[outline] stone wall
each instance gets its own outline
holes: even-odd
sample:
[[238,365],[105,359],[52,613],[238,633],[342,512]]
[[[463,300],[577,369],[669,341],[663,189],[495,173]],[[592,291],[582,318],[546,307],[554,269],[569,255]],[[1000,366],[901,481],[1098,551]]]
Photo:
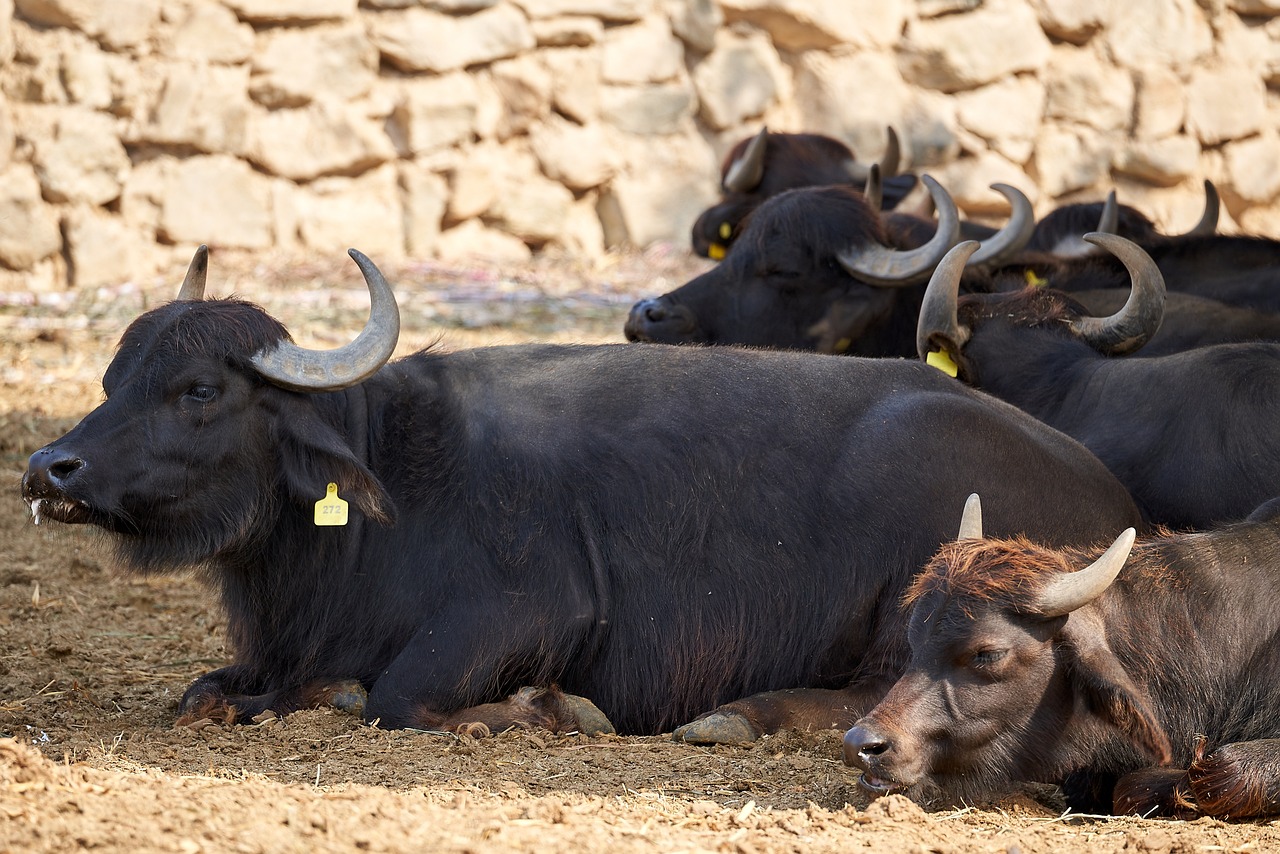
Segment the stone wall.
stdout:
[[351,244],[384,259],[479,253],[510,260],[541,250],[596,256],[612,246],[686,240],[693,217],[716,197],[719,158],[731,143],[760,127],[826,132],[846,140],[863,157],[879,156],[886,123],[899,128],[911,167],[936,174],[971,215],[999,214],[1001,199],[986,186],[1002,180],[1023,188],[1043,211],[1061,200],[1098,197],[1112,186],[1171,230],[1188,227],[1199,215],[1201,178],[1211,177],[1223,191],[1229,226],[1280,236],[1280,92],[1280,0],[601,0],[0,0],[0,287],[40,290],[101,285],[144,274],[196,245],[335,255]]

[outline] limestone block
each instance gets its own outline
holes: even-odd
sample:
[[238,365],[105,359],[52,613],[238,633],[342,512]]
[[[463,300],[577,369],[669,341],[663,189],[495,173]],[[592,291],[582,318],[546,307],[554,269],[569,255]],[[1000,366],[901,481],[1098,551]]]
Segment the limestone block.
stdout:
[[381,128],[351,107],[321,99],[302,109],[287,109],[256,113],[250,127],[249,158],[271,173],[300,181],[337,173],[358,173],[396,157],[396,150]]
[[16,164],[3,174],[0,184],[0,263],[14,270],[30,270],[40,261],[60,250],[62,242],[58,216],[54,208],[43,201],[39,183],[31,167],[26,164]]
[[135,47],[145,41],[154,24],[158,22],[160,15],[160,0],[57,0],[16,0],[16,11],[27,19],[43,25],[76,29],[96,39],[109,48],[118,50]]
[[[885,127],[891,125],[903,132],[907,107],[912,101],[913,93],[903,80],[892,56],[882,53],[864,52],[847,55],[832,55],[817,50],[801,55],[795,81],[796,102],[801,116],[800,126],[809,131],[830,135],[849,144],[861,159],[867,159],[869,152],[880,152],[885,144]],[[877,93],[875,98],[867,97],[869,92]]]
[[502,148],[491,142],[472,148],[456,163],[449,176],[450,190],[446,215],[449,222],[459,222],[480,216],[492,205],[499,191],[499,177],[506,155]]
[[1242,15],[1257,16],[1271,16],[1280,15],[1280,0],[1229,0],[1228,7]]
[[475,135],[481,139],[490,140],[498,138],[501,131],[505,131],[508,109],[502,94],[494,82],[491,72],[486,68],[470,73],[476,83],[477,95],[477,104],[475,120]]
[[495,62],[490,69],[491,80],[502,99],[504,108],[502,117],[498,124],[496,136],[501,140],[526,132],[530,125],[545,118],[551,112],[553,96],[553,76],[551,71],[533,55],[526,55],[514,59]]
[[544,18],[568,15],[577,15],[595,17],[611,23],[629,22],[638,20],[653,9],[655,0],[515,0],[516,4],[531,18]]
[[192,157],[172,162],[165,172],[159,207],[158,235],[169,242],[184,243],[206,243],[219,246],[253,249],[269,248],[273,242],[269,179],[253,170],[248,163],[225,154]]
[[637,24],[611,28],[606,31],[601,52],[601,76],[606,83],[623,84],[661,83],[672,80],[680,74],[683,68],[683,45],[673,36],[665,19],[652,16]]
[[270,182],[270,211],[276,250],[293,251],[300,247],[300,187],[287,179],[273,178]]
[[161,80],[161,87],[155,98],[149,98],[142,120],[127,132],[127,141],[171,145],[188,145],[205,152],[242,153],[247,149],[252,106],[247,94],[249,70],[246,66],[233,67],[179,62],[163,62],[151,72]]
[[121,215],[130,230],[154,241],[158,229],[165,187],[170,168],[178,160],[168,154],[136,162],[126,177],[119,205]]
[[77,205],[68,211],[63,219],[69,262],[69,279],[72,287],[87,288],[120,283],[136,275],[137,255],[137,237],[119,215],[111,214],[90,205]]
[[421,8],[381,13],[373,18],[369,36],[387,61],[403,71],[445,72],[512,56],[536,46],[536,40],[528,21],[515,6],[504,3],[465,17],[455,17]]
[[1109,25],[1101,36],[1109,53],[1117,62],[1135,69],[1161,64],[1176,71],[1187,68],[1210,51],[1213,45],[1213,34],[1205,14],[1195,0],[1127,0],[1111,4]]
[[0,0],[0,66],[8,65],[14,55],[15,47],[13,29],[14,0]]
[[594,190],[575,201],[570,210],[560,234],[545,247],[544,251],[557,251],[578,258],[599,258],[605,251],[603,227],[597,212],[598,195]]
[[538,47],[585,47],[599,43],[604,37],[604,24],[597,18],[575,15],[546,19],[536,18],[531,21],[531,27]]
[[254,30],[249,24],[241,22],[230,8],[219,3],[198,4],[185,7],[162,48],[164,55],[177,59],[225,64],[238,64],[251,58],[254,48]]
[[716,0],[665,0],[664,7],[671,22],[673,32],[690,48],[698,52],[707,53],[714,49],[717,33],[724,23],[724,14]]
[[1280,192],[1280,137],[1274,129],[1268,129],[1260,135],[1224,146],[1227,173],[1230,179],[1229,192],[1250,203],[1262,204],[1271,202]]
[[1170,135],[1181,130],[1186,111],[1186,102],[1182,81],[1174,72],[1163,66],[1153,65],[1135,71],[1135,113],[1134,136],[1140,139],[1151,139]]
[[1046,82],[1046,113],[1048,117],[1066,121],[1083,123],[1102,131],[1127,131],[1133,113],[1134,87],[1131,75],[1127,70],[1105,62],[1091,50],[1065,46],[1055,49],[1044,74]]
[[1066,128],[1048,124],[1042,129],[1035,146],[1034,164],[1042,191],[1051,198],[1097,184],[1108,178],[1112,155],[1111,143],[1097,133],[1085,128]]
[[630,246],[641,247],[657,241],[669,241],[687,245],[689,232],[696,217],[719,198],[719,179],[718,164],[709,146],[692,130],[678,136],[650,137],[618,134],[616,144],[622,170],[601,193],[597,208],[608,247]]
[[538,170],[535,162],[524,163],[523,158],[514,158],[506,163],[508,170],[500,178],[500,189],[483,217],[486,223],[531,243],[542,243],[559,235],[564,226],[574,199],[572,193],[562,185],[543,176]]
[[96,44],[86,39],[74,49],[64,54],[62,58],[62,80],[69,102],[91,109],[102,110],[110,108],[113,102],[113,90],[110,64],[106,53],[97,48]]
[[14,51],[13,61],[5,69],[3,87],[5,96],[12,100],[48,104],[68,103],[69,99],[62,83],[62,57],[74,39],[74,31],[62,29],[45,30],[34,28],[19,20],[13,22],[12,30]]
[[470,140],[474,132],[479,98],[476,82],[472,76],[462,72],[453,72],[436,77],[416,77],[404,82],[401,99],[393,111],[389,127],[402,153],[409,155],[419,155]]
[[32,161],[45,199],[55,202],[83,202],[102,205],[119,197],[124,178],[130,167],[129,156],[120,140],[117,120],[108,114],[78,107],[33,107],[23,111],[21,119],[21,133],[33,147]]
[[1198,68],[1194,70],[1187,88],[1187,128],[1206,145],[1212,145],[1228,140],[1244,137],[1261,130],[1266,113],[1266,86],[1253,68],[1233,63]]
[[295,24],[354,17],[357,10],[358,0],[221,0],[224,4],[232,9],[242,20],[256,24]]
[[272,28],[259,34],[254,52],[249,91],[254,100],[270,108],[302,106],[321,96],[350,101],[369,92],[377,73],[378,52],[366,38],[364,29],[357,20],[345,23],[298,28]]
[[568,49],[539,51],[539,56],[552,74],[553,104],[557,111],[582,124],[595,120],[599,113],[600,91],[600,55],[597,49]]
[[1280,209],[1273,205],[1265,205],[1244,209],[1239,218],[1239,226],[1242,233],[1275,239],[1280,239]]
[[1084,44],[1105,25],[1112,5],[1111,0],[1031,0],[1042,28],[1051,37],[1075,44]]
[[1199,165],[1201,147],[1196,139],[1190,136],[1178,135],[1158,139],[1129,141],[1118,152],[1113,165],[1116,171],[1158,186],[1174,186],[1195,173]]
[[404,226],[407,253],[413,257],[429,257],[434,253],[439,239],[443,219],[448,203],[448,185],[444,178],[436,173],[412,163],[402,162],[399,166],[399,182],[404,213]]
[[907,12],[907,4],[901,0],[842,0],[836,3],[825,0],[719,0],[727,23],[745,21],[768,32],[777,47],[790,51],[822,49],[843,45],[866,48],[891,46],[898,41]]
[[544,174],[575,191],[581,191],[601,185],[615,173],[616,165],[610,140],[599,124],[580,126],[554,115],[531,129],[530,136],[531,146]]
[[622,130],[639,135],[660,135],[676,133],[687,127],[696,107],[696,97],[688,81],[682,80],[675,83],[667,83],[648,86],[602,86],[600,92],[600,115],[605,121]]
[[523,241],[500,230],[489,228],[476,219],[471,219],[440,233],[435,252],[437,257],[446,261],[461,261],[473,259],[480,259],[498,262],[521,263],[529,260],[533,253]]
[[404,220],[396,167],[388,163],[355,178],[326,177],[299,188],[296,199],[299,215],[299,228],[303,244],[319,253],[334,254],[353,246],[372,257],[386,259],[403,257],[405,249]]
[[983,138],[999,153],[1015,163],[1023,163],[1029,158],[1034,140],[1039,131],[1044,113],[1046,97],[1044,85],[1035,77],[1028,75],[1016,75],[968,92],[955,95],[958,122],[961,126]]
[[742,124],[745,120],[762,115],[771,104],[790,92],[789,73],[765,34],[756,30],[742,36],[727,30],[718,34],[716,49],[694,69],[693,80],[700,100],[702,117],[712,128],[723,129]]
[[[905,110],[901,124],[895,126],[902,141],[905,159],[915,170],[950,162],[960,155],[964,132],[959,128],[954,100],[940,93],[926,90],[915,91]],[[876,160],[883,149],[886,135],[882,127],[870,135],[880,138],[880,144],[874,147],[861,142],[855,151],[861,160]],[[986,150],[986,145],[979,140],[970,150],[979,151]]]
[[1039,70],[1049,60],[1050,44],[1040,27],[1037,17],[1025,0],[991,0],[972,13],[910,22],[898,56],[903,78],[918,85],[948,92],[974,88],[1018,71]]
[[1007,216],[1011,208],[1003,195],[991,189],[991,184],[1004,183],[1020,189],[1033,203],[1039,198],[1039,189],[1034,182],[1019,166],[996,153],[988,151],[971,157],[960,158],[942,167],[929,171],[945,188],[961,210],[970,215],[981,216]]

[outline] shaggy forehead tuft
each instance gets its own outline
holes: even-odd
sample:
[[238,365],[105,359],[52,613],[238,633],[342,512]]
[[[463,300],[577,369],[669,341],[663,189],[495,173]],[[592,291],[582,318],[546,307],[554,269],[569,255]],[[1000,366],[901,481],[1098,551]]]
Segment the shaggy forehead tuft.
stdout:
[[1046,579],[1054,574],[1077,571],[1092,561],[1084,552],[1073,549],[1054,550],[1038,545],[1023,537],[1011,539],[967,539],[946,543],[916,578],[904,596],[904,606],[910,606],[929,594],[937,592],[949,597],[963,597],[985,602],[997,602],[1016,608],[1018,604],[1031,601]]

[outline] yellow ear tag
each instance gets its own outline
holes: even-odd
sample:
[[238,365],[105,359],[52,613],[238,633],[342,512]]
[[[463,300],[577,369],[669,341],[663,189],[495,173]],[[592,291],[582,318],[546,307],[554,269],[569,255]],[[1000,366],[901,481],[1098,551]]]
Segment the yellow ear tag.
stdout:
[[726,251],[724,246],[718,243],[710,243],[708,250],[708,256],[713,260],[719,261],[725,257]]
[[315,506],[314,525],[319,526],[345,526],[348,521],[348,502],[338,497],[337,492],[337,483],[328,483],[326,497],[316,502]]
[[926,363],[940,370],[953,378],[958,375],[958,367],[946,351],[931,351],[926,356]]
[[724,222],[719,226],[718,233],[720,238],[725,240],[729,239],[732,233],[732,227],[728,222]]
[[1033,269],[1027,268],[1024,272],[1024,276],[1028,286],[1035,287],[1041,287],[1048,284],[1048,280],[1040,277]]

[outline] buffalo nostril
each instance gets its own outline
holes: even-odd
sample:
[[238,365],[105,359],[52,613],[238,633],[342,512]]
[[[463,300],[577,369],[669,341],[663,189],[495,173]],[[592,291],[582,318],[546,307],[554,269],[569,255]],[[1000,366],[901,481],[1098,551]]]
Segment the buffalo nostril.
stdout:
[[71,458],[57,461],[50,465],[48,469],[51,479],[55,481],[64,481],[72,475],[83,466],[83,462],[80,458]]
[[646,320],[650,322],[660,322],[666,319],[667,315],[666,309],[658,303],[651,303],[645,307],[643,314]]
[[865,767],[866,762],[874,758],[879,757],[892,750],[893,745],[890,739],[868,727],[862,726],[855,726],[846,733],[843,740],[843,753],[846,764]]

